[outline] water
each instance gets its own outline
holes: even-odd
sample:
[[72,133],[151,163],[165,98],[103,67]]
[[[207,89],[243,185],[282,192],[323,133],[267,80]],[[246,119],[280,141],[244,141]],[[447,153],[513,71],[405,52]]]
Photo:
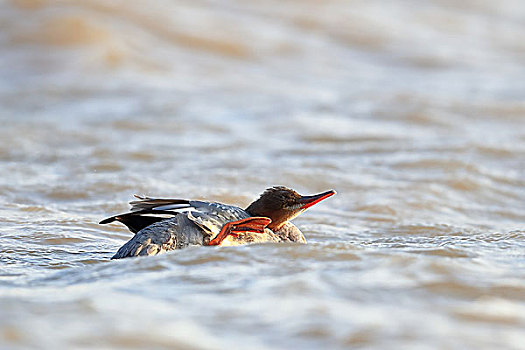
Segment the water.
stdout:
[[[20,0],[0,2],[0,244],[0,348],[75,348],[288,349],[292,348],[457,349],[524,349],[525,340],[525,87],[525,8],[521,1],[378,1],[176,1],[73,1]],[[108,261],[112,255],[131,235],[121,225],[98,226],[98,220],[125,210],[132,194],[214,200],[245,206],[271,185],[287,185],[307,195],[334,188],[339,193],[294,220],[309,239],[309,245],[275,244],[217,248],[197,247],[153,257]]]

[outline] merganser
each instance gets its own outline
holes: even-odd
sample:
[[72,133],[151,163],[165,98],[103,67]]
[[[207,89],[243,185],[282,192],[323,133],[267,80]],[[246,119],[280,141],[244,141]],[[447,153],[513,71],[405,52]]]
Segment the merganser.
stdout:
[[252,203],[244,210],[236,206],[204,201],[177,199],[164,199],[145,197],[134,195],[138,200],[130,202],[132,211],[102,220],[99,224],[106,224],[117,220],[125,225],[136,235],[122,246],[111,259],[116,259],[135,256],[153,255],[193,245],[218,245],[222,246],[266,242],[293,242],[306,243],[306,239],[300,230],[290,221],[308,208],[335,194],[333,190],[310,196],[303,196],[291,189],[281,186],[275,186],[264,191],[259,198]]

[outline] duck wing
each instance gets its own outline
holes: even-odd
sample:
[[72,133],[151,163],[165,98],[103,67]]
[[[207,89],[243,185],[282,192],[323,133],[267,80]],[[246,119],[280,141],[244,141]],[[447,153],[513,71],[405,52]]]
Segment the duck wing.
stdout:
[[138,199],[130,202],[131,208],[130,212],[116,215],[100,221],[100,224],[105,224],[117,221],[126,225],[131,232],[136,233],[145,228],[155,223],[183,214],[208,234],[215,235],[219,233],[221,228],[226,222],[238,220],[251,216],[239,207],[210,202],[179,199],[154,198],[134,195]]
[[130,212],[116,215],[105,219],[99,222],[99,224],[107,224],[116,221],[120,222],[127,226],[131,232],[136,233],[142,229],[155,223],[167,219],[172,218],[177,215],[183,210],[191,207],[190,201],[182,199],[160,199],[147,197],[135,196],[138,200],[130,202],[131,208]]

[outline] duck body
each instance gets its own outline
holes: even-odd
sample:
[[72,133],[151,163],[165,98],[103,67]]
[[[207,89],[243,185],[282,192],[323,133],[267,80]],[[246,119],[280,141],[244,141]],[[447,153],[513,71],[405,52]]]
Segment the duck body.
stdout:
[[275,187],[266,191],[260,198],[245,209],[235,206],[212,202],[177,199],[162,199],[136,196],[138,200],[130,202],[131,206],[131,212],[114,216],[101,221],[103,225],[117,220],[127,226],[135,235],[119,249],[112,259],[117,259],[136,256],[156,255],[164,252],[183,248],[194,245],[211,245],[230,246],[254,243],[273,242],[290,242],[307,243],[303,233],[289,220],[305,210],[290,202],[290,211],[274,210],[271,206],[275,204],[279,209],[281,204],[259,202],[272,194],[274,198],[276,193],[291,191],[294,198],[307,198],[308,207],[314,200],[319,201],[333,194],[326,192],[320,195],[305,197],[298,195],[295,191],[282,187]]

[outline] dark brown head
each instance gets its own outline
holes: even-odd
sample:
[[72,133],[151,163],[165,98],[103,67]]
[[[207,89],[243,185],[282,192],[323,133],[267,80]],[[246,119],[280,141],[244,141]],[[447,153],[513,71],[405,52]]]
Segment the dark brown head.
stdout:
[[291,220],[313,205],[337,193],[332,190],[315,195],[309,196],[302,196],[293,190],[282,186],[277,186],[268,189],[255,201],[245,210],[252,216],[261,216],[270,218],[273,221],[267,226],[273,230],[279,230],[287,221]]

